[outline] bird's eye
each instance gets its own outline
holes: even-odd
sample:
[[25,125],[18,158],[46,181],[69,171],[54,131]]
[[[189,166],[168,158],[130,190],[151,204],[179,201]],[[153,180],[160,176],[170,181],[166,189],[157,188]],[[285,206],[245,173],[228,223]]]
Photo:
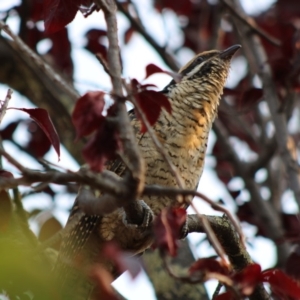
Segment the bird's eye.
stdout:
[[198,56],[196,60],[198,64],[199,63],[200,63],[204,60],[203,57],[199,56],[199,58]]

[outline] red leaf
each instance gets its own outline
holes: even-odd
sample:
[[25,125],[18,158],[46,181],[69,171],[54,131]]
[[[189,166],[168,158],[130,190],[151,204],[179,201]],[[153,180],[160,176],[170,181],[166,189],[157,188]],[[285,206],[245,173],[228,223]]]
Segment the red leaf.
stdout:
[[227,292],[221,294],[214,298],[216,300],[231,300],[235,299],[233,297],[233,295],[231,291],[227,291]]
[[39,108],[28,109],[24,108],[8,108],[10,109],[14,109],[18,110],[23,111],[29,114],[29,115],[40,127],[46,135],[50,141],[54,148],[58,156],[59,159],[60,157],[60,143],[58,134],[52,122],[48,113],[45,109]]
[[248,202],[246,202],[241,205],[238,205],[238,210],[237,215],[239,219],[239,220],[247,222],[256,226],[258,230],[256,234],[256,235],[267,236],[265,230],[264,225],[261,219],[258,218],[256,214],[254,214],[252,209]]
[[228,268],[225,266],[220,262],[215,259],[209,258],[202,258],[204,259],[199,259],[190,266],[189,271],[192,275],[193,274],[200,271],[202,273],[210,272],[217,273],[225,275],[229,274],[228,273]]
[[140,264],[136,258],[135,257],[134,258],[132,253],[128,253],[121,250],[119,246],[116,243],[112,242],[107,242],[104,247],[102,255],[113,262],[117,269],[118,273],[122,274],[124,272],[128,270],[130,274],[133,279],[140,273],[141,269],[142,269]]
[[263,95],[262,89],[252,87],[242,92],[238,99],[239,108],[243,110],[247,109],[252,108],[262,99]]
[[0,177],[9,178],[14,178],[13,174],[10,172],[3,169],[1,169],[0,172]]
[[71,57],[71,45],[70,41],[68,37],[68,32],[66,28],[62,28],[64,29],[59,31],[55,33],[48,36],[51,40],[52,42],[52,46],[48,52],[52,57],[56,67],[60,69],[68,78],[72,77],[73,73],[73,63]]
[[105,60],[107,56],[107,48],[105,45],[105,41],[107,32],[105,30],[97,29],[92,29],[87,32],[86,33],[85,35],[87,39],[87,43],[85,47],[85,48],[93,54],[100,53]]
[[30,138],[25,148],[32,156],[37,157],[43,157],[49,150],[51,146],[51,144],[47,136],[44,132],[37,124],[35,121],[31,121],[27,123],[28,129],[29,134],[30,132]]
[[180,231],[186,220],[186,210],[182,208],[171,208],[167,209],[163,209],[160,214],[156,218],[154,224],[154,232],[155,236],[154,247],[158,247],[161,251],[166,252],[173,256],[176,256],[178,246],[176,240],[180,238]]
[[148,64],[146,67],[146,75],[145,79],[156,73],[164,73],[166,72],[154,64]]
[[299,280],[300,278],[300,268],[299,270],[300,262],[300,248],[298,244],[295,250],[291,253],[287,260],[286,264],[285,269],[288,275],[293,277],[295,279]]
[[251,295],[257,284],[261,282],[261,269],[260,265],[256,264],[253,264],[249,265],[241,271],[233,275],[232,278],[236,283],[238,283],[240,289],[244,296],[245,295]]
[[79,8],[81,1],[79,0],[44,0],[43,9],[44,15],[45,31],[48,33],[53,33],[62,29],[74,19],[77,12]]
[[1,132],[1,136],[2,140],[11,140],[14,133],[20,122],[21,121],[14,121],[16,122],[12,122],[7,125],[4,129],[0,131]]
[[[159,116],[162,106],[171,114],[171,105],[167,97],[165,97],[162,93],[151,90],[147,90],[148,87],[154,87],[150,84],[141,85],[136,79],[132,79],[131,82],[132,89],[134,93],[134,96],[141,109],[144,113],[150,125],[153,125],[157,120]],[[137,118],[142,122],[141,131],[143,133],[147,131],[146,126],[142,120],[140,116],[137,111]]]
[[267,270],[263,272],[262,273],[262,281],[267,282],[271,285],[272,291],[279,297],[284,297],[288,296],[295,300],[300,299],[300,286],[292,278],[288,277],[285,273],[280,270],[276,269],[271,269],[273,270]]
[[235,199],[240,195],[241,191],[242,190],[239,190],[235,191],[229,191],[229,192],[233,199]]
[[115,128],[105,120],[99,124],[99,128],[97,131],[84,147],[83,152],[83,156],[86,161],[90,166],[92,170],[97,172],[101,172],[107,160],[110,160],[115,158],[117,150],[121,149],[121,143],[119,139],[119,135]]
[[192,10],[193,6],[193,2],[190,0],[183,1],[165,0],[156,0],[155,3],[155,8],[160,11],[164,8],[169,8],[179,15],[186,15],[186,16],[190,14]]
[[[162,106],[163,107],[170,113],[171,113],[171,105],[167,97],[162,94],[162,93],[151,90],[143,90],[134,95],[138,104],[145,115],[150,125],[153,125],[157,120],[160,114],[161,110]],[[144,123],[138,113],[137,112],[137,117],[141,120],[142,124],[141,131],[143,133],[147,131],[146,125]]]
[[84,95],[77,100],[74,110],[72,114],[72,121],[75,127],[77,134],[77,138],[88,135],[92,132],[100,127],[105,117],[102,114],[105,103],[104,98],[104,92],[98,91],[96,92],[89,92]]
[[89,276],[93,281],[95,285],[91,299],[96,300],[96,299],[107,300],[118,300],[119,298],[117,297],[115,292],[111,284],[114,279],[110,273],[101,265],[97,264],[99,265],[93,265],[93,266],[89,274]]
[[281,213],[281,217],[284,228],[286,232],[285,236],[286,238],[290,238],[299,239],[300,226],[299,222],[299,218],[298,214],[291,214]]
[[172,72],[164,70],[153,64],[148,64],[146,67],[146,75],[145,79],[156,73],[164,73],[171,76],[177,83],[181,81],[182,75],[181,75],[177,73]]
[[30,6],[30,20],[34,21],[32,22],[37,22],[43,19],[43,0],[33,0],[31,5]]
[[130,26],[125,32],[124,35],[124,44],[127,45],[132,37],[133,33],[135,32],[134,28]]

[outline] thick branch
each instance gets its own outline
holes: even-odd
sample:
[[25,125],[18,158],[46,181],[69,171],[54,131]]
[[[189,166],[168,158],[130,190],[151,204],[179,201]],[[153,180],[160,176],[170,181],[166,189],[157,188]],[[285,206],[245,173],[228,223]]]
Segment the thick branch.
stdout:
[[[232,225],[229,221],[227,217],[206,216],[210,223],[210,224],[218,238],[224,249],[233,267],[237,272],[243,269],[247,266],[253,263],[251,258],[245,247],[241,242],[234,229]],[[197,215],[188,215],[188,228],[189,232],[203,232],[203,224],[200,223]],[[269,297],[262,285],[261,285],[256,288],[254,292],[250,297],[250,299],[255,300],[264,300],[269,299]]]
[[79,164],[83,163],[81,152],[82,146],[82,142],[78,141],[74,148],[75,131],[71,121],[71,113],[75,102],[77,98],[75,90],[71,93],[60,85],[59,81],[54,81],[45,74],[43,70],[39,68],[31,58],[22,54],[14,42],[8,40],[0,36],[0,82],[6,84],[26,97],[38,107],[46,109],[49,113],[57,130],[60,134],[60,140],[69,152]]

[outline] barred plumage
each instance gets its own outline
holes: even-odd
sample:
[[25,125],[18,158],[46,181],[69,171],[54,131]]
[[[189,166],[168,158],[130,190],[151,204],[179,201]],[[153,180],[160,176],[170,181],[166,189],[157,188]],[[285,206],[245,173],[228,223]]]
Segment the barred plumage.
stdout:
[[[172,114],[163,111],[153,128],[183,179],[187,189],[196,189],[197,185],[202,174],[208,135],[217,113],[217,109],[230,66],[230,61],[233,55],[241,46],[235,45],[224,51],[213,50],[198,54],[192,60],[179,70],[182,80],[177,84],[173,79],[162,91],[170,100],[172,107]],[[116,240],[123,249],[138,253],[143,251],[151,245],[151,236],[148,232],[144,233],[134,227],[130,228],[124,225],[124,209],[119,209],[113,213],[100,218],[99,216],[84,216],[63,243],[59,263],[71,260],[80,252],[82,258],[86,264],[94,264],[95,257],[111,271],[111,267],[98,255],[105,241]],[[146,184],[158,184],[164,186],[177,186],[175,178],[170,172],[167,164],[156,149],[148,133],[140,134],[140,125],[132,111],[130,113],[131,123],[135,130],[136,138],[147,167],[146,176]],[[179,205],[175,200],[167,197],[148,196],[143,199],[156,215],[165,207],[173,205]],[[109,164],[108,168],[122,177],[126,171],[126,167],[120,162],[116,161]],[[76,202],[70,217],[76,214]],[[78,296],[76,299],[85,299]]]

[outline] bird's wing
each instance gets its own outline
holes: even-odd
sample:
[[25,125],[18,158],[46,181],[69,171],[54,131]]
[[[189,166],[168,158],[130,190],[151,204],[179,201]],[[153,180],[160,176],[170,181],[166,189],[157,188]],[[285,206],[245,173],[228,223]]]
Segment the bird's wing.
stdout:
[[[82,210],[78,204],[78,197],[82,196],[82,193],[85,193],[84,197],[88,197],[88,194],[93,195],[92,191],[85,187],[82,187],[75,201],[70,214],[67,224],[67,226],[74,226],[70,230],[67,235],[63,240],[60,249],[60,257],[65,261],[72,260],[72,258],[78,254],[84,246],[93,231],[97,226],[102,216],[96,215],[83,215],[80,219],[73,222],[76,217],[80,214],[82,214]],[[106,165],[106,169],[111,171],[122,177],[125,173],[127,169],[125,165],[120,158],[110,161]],[[140,131],[140,126],[133,109],[128,112],[130,119],[132,127],[133,126],[138,144],[144,136]]]

